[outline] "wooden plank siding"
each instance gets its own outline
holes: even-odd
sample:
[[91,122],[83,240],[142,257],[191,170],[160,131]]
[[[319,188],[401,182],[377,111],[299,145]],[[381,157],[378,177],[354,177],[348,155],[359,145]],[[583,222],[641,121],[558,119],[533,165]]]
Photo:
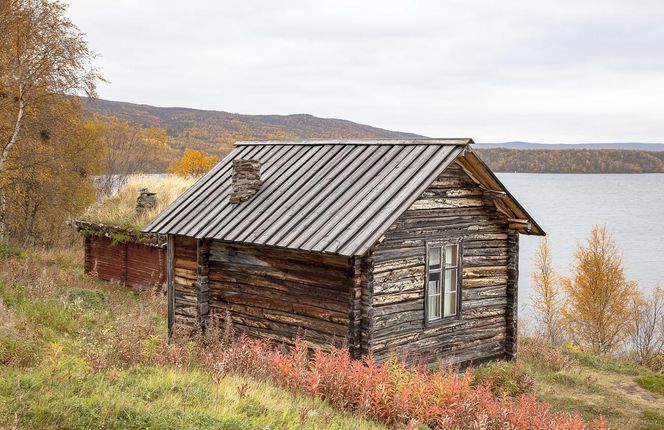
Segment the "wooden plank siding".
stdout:
[[[508,333],[508,314],[516,310],[516,278],[508,284],[508,278],[516,276],[514,269],[508,273],[508,264],[514,267],[514,238],[518,235],[509,232],[506,217],[497,211],[491,197],[485,196],[484,190],[454,163],[404,212],[385,234],[382,241],[372,249],[365,264],[370,272],[367,276],[372,284],[366,289],[372,292],[372,324],[368,348],[377,360],[383,360],[392,353],[409,359],[457,364],[503,357],[507,354],[505,341],[514,342],[514,318],[509,316],[510,329]],[[424,326],[425,263],[426,241],[456,241],[462,239],[462,289],[460,317],[452,317]]]
[[114,243],[107,237],[86,237],[85,242],[85,267],[86,273],[93,274],[101,279],[120,282],[133,289],[138,291],[153,290],[157,289],[162,291],[166,280],[166,249],[131,242],[119,243]]
[[360,322],[361,282],[362,277],[350,258],[252,245],[230,244],[213,240],[209,246],[208,290],[210,315],[210,322],[216,321],[222,324],[226,315],[230,316],[233,328],[237,334],[244,333],[252,337],[266,337],[291,345],[298,336],[312,346],[327,348],[331,345],[339,346],[347,344],[359,349]]
[[197,240],[182,236],[171,236],[173,245],[172,249],[173,261],[173,286],[172,290],[173,298],[173,322],[169,325],[188,326],[196,329],[198,323],[198,291]]

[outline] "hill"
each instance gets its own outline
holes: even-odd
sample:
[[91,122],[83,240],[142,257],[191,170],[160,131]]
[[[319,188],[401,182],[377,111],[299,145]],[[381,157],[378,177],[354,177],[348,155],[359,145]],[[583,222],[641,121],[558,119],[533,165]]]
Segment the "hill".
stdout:
[[635,142],[613,143],[597,143],[575,144],[558,143],[550,144],[534,143],[528,142],[512,141],[514,142],[492,143],[478,143],[474,146],[478,149],[486,149],[503,148],[525,150],[560,150],[583,149],[590,149],[594,150],[611,149],[651,151],[660,151],[664,152],[664,143],[641,143]]
[[476,150],[490,168],[497,172],[542,173],[664,173],[664,152],[615,149],[567,149],[563,150],[529,149],[490,148]]
[[84,98],[83,102],[88,111],[103,116],[114,116],[122,120],[148,127],[156,127],[166,130],[170,146],[179,153],[186,148],[190,148],[221,156],[228,152],[236,140],[265,139],[330,138],[352,138],[356,137],[375,138],[404,138],[421,137],[415,134],[386,130],[341,119],[321,118],[306,114],[280,115],[251,115],[176,107],[158,107],[147,105],[97,99],[93,100]]
[[[228,153],[236,141],[256,139],[347,138],[405,138],[424,137],[413,133],[393,131],[333,118],[321,118],[306,114],[282,115],[251,115],[177,107],[161,107],[123,102],[84,98],[83,102],[88,111],[101,117],[113,117],[144,127],[155,127],[166,131],[169,150],[145,167],[146,172],[163,172],[182,155],[184,149],[191,148],[221,157]],[[664,172],[664,144],[628,143],[563,144],[542,144],[516,141],[501,143],[478,143],[473,146],[487,162],[492,169],[499,172],[550,173],[627,173]]]

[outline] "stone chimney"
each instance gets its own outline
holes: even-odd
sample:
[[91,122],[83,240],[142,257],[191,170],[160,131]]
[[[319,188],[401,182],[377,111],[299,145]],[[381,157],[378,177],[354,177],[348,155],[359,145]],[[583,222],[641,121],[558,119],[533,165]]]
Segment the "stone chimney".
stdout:
[[154,209],[156,206],[156,193],[150,192],[147,188],[143,188],[139,190],[140,193],[137,199],[136,208],[136,213],[142,213],[148,210]]
[[262,184],[260,173],[262,162],[258,160],[248,159],[236,159],[232,161],[232,189],[229,198],[229,202],[233,204],[238,204],[251,198],[258,191]]

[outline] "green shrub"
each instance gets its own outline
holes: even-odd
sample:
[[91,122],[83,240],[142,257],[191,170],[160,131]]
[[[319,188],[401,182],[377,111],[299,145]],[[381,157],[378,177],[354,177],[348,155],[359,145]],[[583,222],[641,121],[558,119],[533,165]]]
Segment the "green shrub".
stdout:
[[635,382],[642,388],[654,393],[664,395],[664,375],[660,374],[652,375],[642,376],[635,379]]
[[5,258],[20,257],[24,254],[19,248],[5,241],[0,241],[0,258]]
[[71,288],[66,291],[66,297],[68,302],[76,304],[85,309],[95,309],[103,307],[107,304],[108,300],[107,296],[103,291],[95,289],[79,288]]
[[493,393],[498,396],[506,396],[515,397],[520,395],[532,393],[534,389],[534,383],[532,378],[519,363],[503,362],[494,362],[477,367],[473,373],[473,386],[482,386],[489,385]]
[[250,418],[254,417],[258,417],[265,416],[269,412],[268,408],[254,399],[245,399],[240,402],[239,407],[240,412]]
[[664,415],[658,411],[653,409],[644,411],[643,416],[643,420],[639,424],[639,430],[661,430],[664,426]]

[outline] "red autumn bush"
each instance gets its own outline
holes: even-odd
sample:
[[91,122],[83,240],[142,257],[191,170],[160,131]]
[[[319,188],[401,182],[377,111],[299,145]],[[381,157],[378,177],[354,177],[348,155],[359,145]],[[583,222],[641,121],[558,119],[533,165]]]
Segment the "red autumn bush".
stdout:
[[[197,357],[189,357],[213,373],[215,379],[219,380],[227,374],[238,374],[271,380],[293,391],[322,398],[338,409],[344,410],[397,427],[415,428],[419,423],[437,429],[499,429],[504,430],[607,429],[608,425],[603,418],[589,424],[577,414],[551,411],[548,403],[537,401],[529,386],[518,390],[511,396],[509,390],[496,392],[493,385],[498,378],[494,371],[488,372],[491,377],[483,379],[470,370],[460,374],[450,370],[430,371],[423,367],[411,367],[394,359],[380,364],[370,357],[363,360],[353,360],[346,350],[312,351],[298,339],[292,348],[279,347],[265,340],[254,340],[243,336],[236,340],[199,347]],[[181,353],[168,352],[169,348],[180,352],[183,347],[175,343],[163,344],[160,353],[165,361],[173,360],[172,365],[183,366]]]

